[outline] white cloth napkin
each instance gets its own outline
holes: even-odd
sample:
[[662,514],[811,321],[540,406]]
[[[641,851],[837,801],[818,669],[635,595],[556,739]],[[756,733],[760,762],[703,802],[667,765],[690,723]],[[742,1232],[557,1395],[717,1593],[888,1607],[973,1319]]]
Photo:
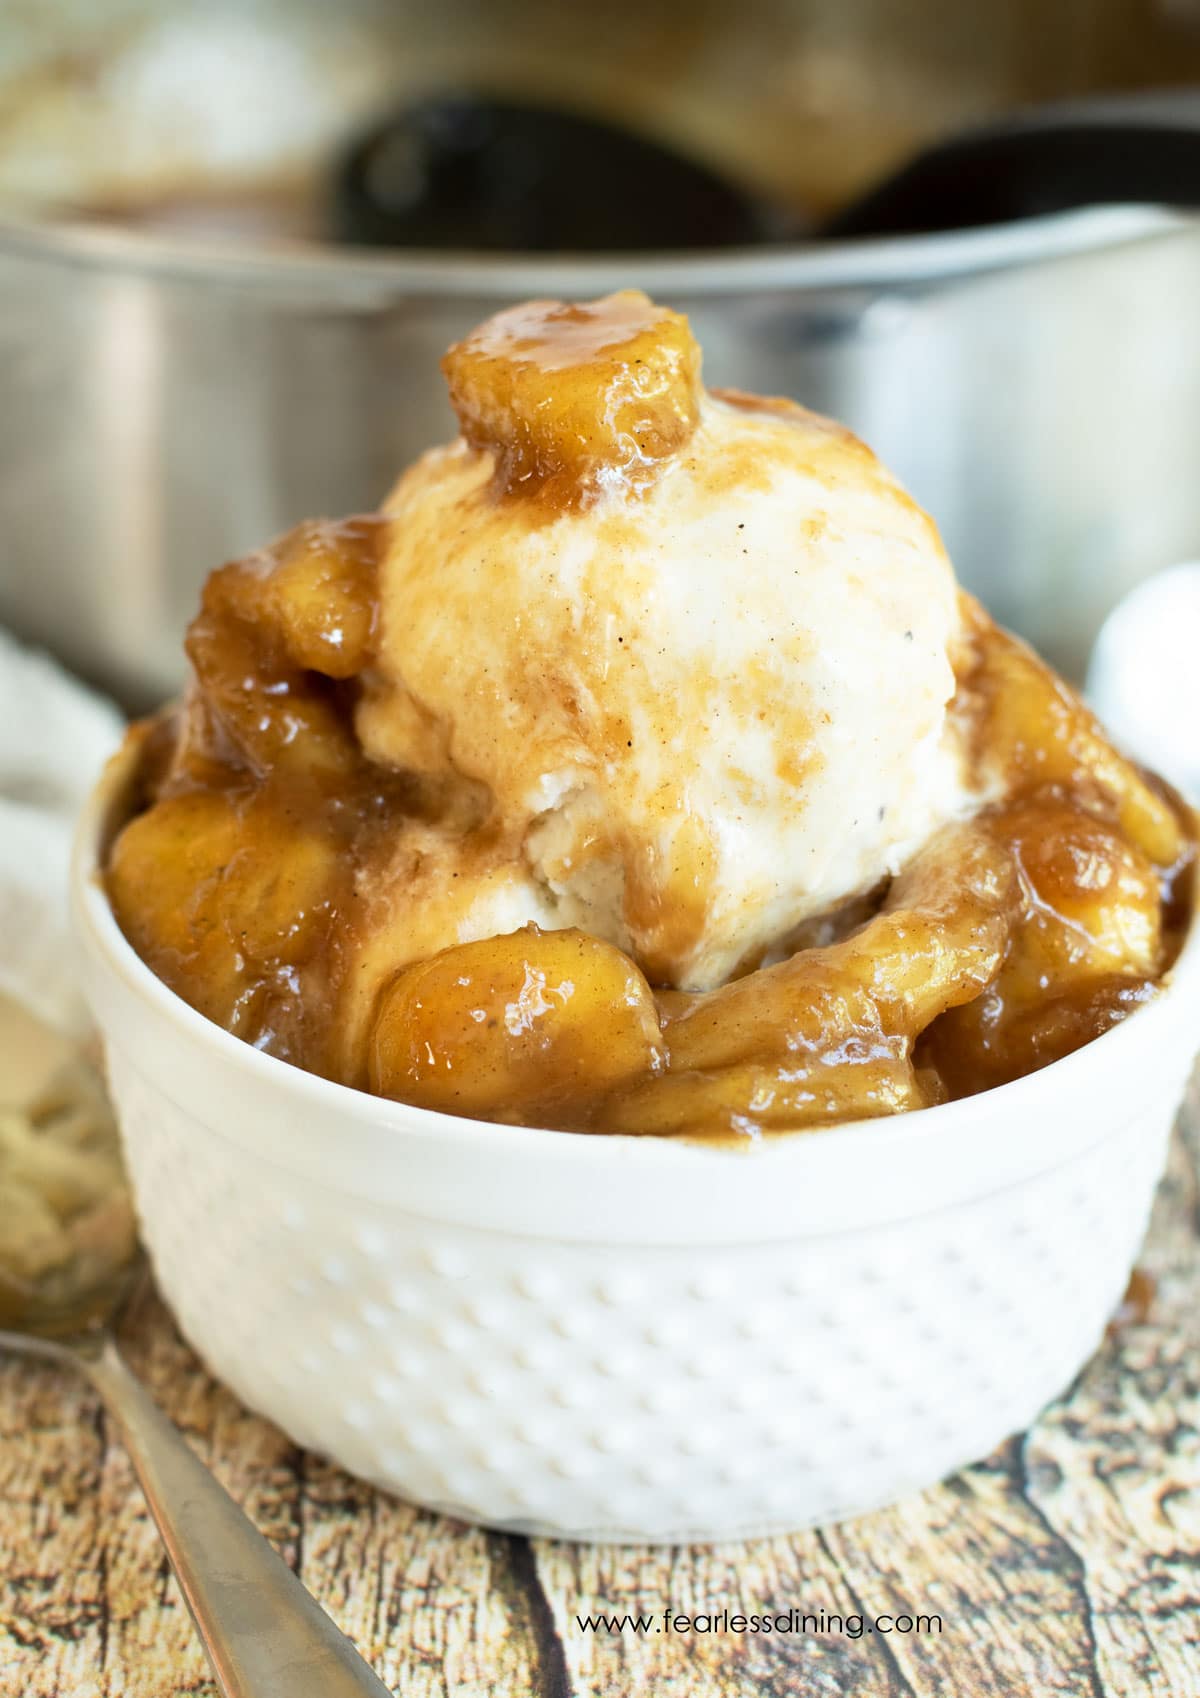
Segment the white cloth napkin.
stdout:
[[43,1018],[69,1032],[82,1033],[88,1026],[68,923],[68,866],[74,821],[86,794],[123,733],[124,723],[118,709],[77,682],[47,656],[25,649],[0,629],[0,989],[17,997]]

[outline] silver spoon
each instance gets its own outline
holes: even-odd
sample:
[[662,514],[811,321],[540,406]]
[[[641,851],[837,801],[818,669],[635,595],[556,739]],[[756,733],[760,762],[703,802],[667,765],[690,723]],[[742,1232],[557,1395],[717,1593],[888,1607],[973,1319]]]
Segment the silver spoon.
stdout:
[[0,1347],[82,1371],[99,1394],[126,1447],[224,1698],[390,1698],[388,1690],[160,1411],[126,1365],[118,1350],[112,1325],[140,1278],[140,1258],[117,1273],[68,1294],[42,1296],[0,1272],[0,1310],[15,1330],[0,1330]]

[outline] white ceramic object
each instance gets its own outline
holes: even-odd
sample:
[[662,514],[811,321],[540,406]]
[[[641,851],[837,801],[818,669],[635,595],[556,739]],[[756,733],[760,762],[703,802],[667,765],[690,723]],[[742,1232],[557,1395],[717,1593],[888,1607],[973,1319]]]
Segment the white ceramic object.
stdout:
[[1131,591],[1108,615],[1092,654],[1087,677],[1087,692],[1105,725],[1139,759],[1168,778],[1194,801],[1200,797],[1200,604],[1200,562],[1188,562],[1158,571]]
[[80,827],[74,897],[91,1002],[106,1037],[110,1073],[144,1231],[160,1284],[186,1334],[217,1375],[300,1442],[414,1501],[496,1527],[602,1540],[706,1541],[782,1531],[853,1514],[933,1482],[1027,1424],[1087,1360],[1120,1298],[1145,1225],[1175,1108],[1200,1036],[1200,927],[1193,934],[1163,996],[1090,1046],[1038,1074],[960,1104],[773,1141],[741,1153],[660,1140],[566,1134],[463,1121],[348,1091],[257,1052],[199,1016],[150,973],[118,931],[95,872],[107,809],[124,784],[116,762]]

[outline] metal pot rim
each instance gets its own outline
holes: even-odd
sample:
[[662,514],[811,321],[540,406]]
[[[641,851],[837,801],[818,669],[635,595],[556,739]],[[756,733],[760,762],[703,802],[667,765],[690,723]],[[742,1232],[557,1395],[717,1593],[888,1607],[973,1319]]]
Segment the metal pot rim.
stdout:
[[529,256],[434,252],[401,254],[296,243],[274,249],[174,239],[154,233],[75,222],[39,222],[0,217],[0,260],[33,261],[286,295],[320,295],[348,303],[420,295],[523,297],[596,293],[634,283],[665,296],[745,294],[769,289],[830,290],[921,283],[1048,261],[1196,227],[1196,217],[1163,207],[1116,206],[1086,209],[997,226],[928,235],[715,252]]

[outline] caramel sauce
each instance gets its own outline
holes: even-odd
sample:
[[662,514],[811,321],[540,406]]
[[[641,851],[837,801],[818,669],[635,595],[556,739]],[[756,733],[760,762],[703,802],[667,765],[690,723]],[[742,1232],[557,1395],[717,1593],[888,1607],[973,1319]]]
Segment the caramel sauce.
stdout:
[[[1152,998],[1188,923],[1193,846],[1183,805],[1110,749],[1091,715],[1050,671],[973,607],[955,713],[976,745],[975,760],[999,773],[1002,795],[967,822],[945,828],[873,902],[849,905],[845,931],[701,996],[653,987],[655,966],[577,932],[522,931],[445,950],[397,972],[374,960],[367,995],[360,988],[380,888],[418,872],[397,850],[431,822],[451,830],[458,868],[496,856],[500,840],[480,798],[469,808],[420,775],[369,761],[356,738],[354,712],[373,655],[374,573],[388,522],[374,517],[302,526],[274,548],[214,572],[187,640],[196,680],[183,707],[157,721],[144,741],[138,810],[112,846],[107,882],[121,927],[154,971],[202,1013],[258,1047],[338,1081],[457,1113],[591,1130],[735,1137],[897,1112],[971,1094],[1042,1067],[1088,1042]],[[690,893],[703,892],[702,845],[680,859],[678,912],[662,926],[694,926]]]
[[577,506],[604,488],[632,492],[650,482],[661,462],[687,444],[699,421],[699,352],[683,316],[653,304],[641,291],[628,290],[587,305],[532,301],[498,314],[449,351],[442,364],[465,441],[494,455],[496,488],[505,495],[536,495],[552,510]]
[[[1190,923],[1195,821],[1175,796],[1114,751],[1085,705],[1047,668],[965,597],[950,719],[981,802],[973,817],[944,827],[891,882],[795,936],[789,955],[700,995],[667,988],[667,965],[704,932],[711,846],[681,799],[663,801],[680,818],[669,879],[634,868],[623,898],[639,958],[577,930],[524,929],[444,948],[420,946],[421,913],[434,909],[454,936],[453,891],[503,882],[514,847],[484,781],[448,769],[445,736],[396,680],[377,677],[378,571],[394,521],[374,515],[302,526],[274,546],[213,573],[186,641],[194,678],[183,705],[142,732],[141,774],[131,816],[111,849],[106,877],[116,917],[135,948],[168,985],[206,1016],[257,1047],[342,1083],[451,1113],[584,1130],[738,1139],[919,1108],[977,1092],[1043,1067],[1097,1037],[1155,995]],[[684,321],[631,292],[585,309],[538,303],[503,314],[449,353],[447,370],[467,441],[493,455],[486,500],[580,502],[603,487],[630,494],[688,442],[695,420],[699,360]],[[549,693],[545,709],[569,722],[582,704]],[[401,931],[384,920],[397,891],[407,899]],[[530,690],[556,673],[530,656]],[[598,818],[593,853],[603,861],[606,823]],[[610,736],[619,757],[629,728],[614,723]]]
[[144,742],[141,785],[145,806],[122,831],[110,853],[108,880],[116,914],[134,946],[162,978],[204,1014],[255,1045],[326,1076],[357,1080],[363,1072],[343,1053],[337,1034],[337,993],[345,964],[347,936],[366,916],[358,885],[362,869],[381,859],[397,818],[419,817],[429,804],[416,781],[365,761],[352,732],[350,679],[369,663],[374,612],[374,571],[386,521],[373,517],[303,525],[275,547],[212,573],[186,643],[195,678],[184,705],[155,721]]

